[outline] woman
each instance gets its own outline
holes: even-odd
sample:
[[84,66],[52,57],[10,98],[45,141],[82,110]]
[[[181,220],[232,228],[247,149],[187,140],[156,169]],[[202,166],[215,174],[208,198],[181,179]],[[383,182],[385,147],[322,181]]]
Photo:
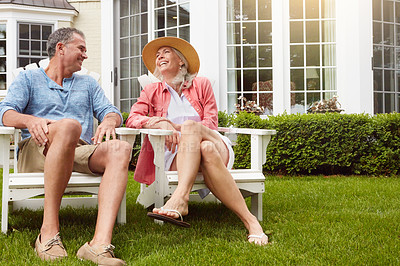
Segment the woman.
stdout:
[[[166,136],[166,152],[165,169],[178,172],[179,184],[171,197],[162,208],[155,208],[148,215],[153,218],[188,227],[187,223],[177,220],[188,214],[188,207],[189,195],[199,170],[203,173],[205,184],[220,201],[237,214],[249,231],[248,240],[259,245],[264,245],[268,243],[268,239],[255,216],[251,214],[229,171],[233,164],[234,156],[230,141],[216,131],[218,122],[218,110],[210,82],[205,78],[196,77],[200,64],[198,55],[194,48],[186,41],[175,37],[162,37],[152,41],[145,46],[142,54],[145,65],[162,82],[150,84],[142,91],[138,100],[132,107],[131,111],[126,123],[127,127],[166,129],[173,131],[173,136]],[[141,150],[135,174],[135,179],[140,182],[150,184],[154,181],[154,167],[148,167],[153,161],[152,154],[146,146],[148,142],[147,140]],[[200,196],[205,196],[209,191],[199,191]]]

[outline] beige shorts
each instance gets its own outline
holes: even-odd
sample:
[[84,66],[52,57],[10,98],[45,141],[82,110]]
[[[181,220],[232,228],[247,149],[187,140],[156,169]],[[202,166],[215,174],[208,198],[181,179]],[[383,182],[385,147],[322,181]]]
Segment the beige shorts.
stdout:
[[[32,138],[27,138],[18,144],[19,149],[18,158],[18,172],[24,173],[31,172],[44,172],[44,167],[45,157],[43,153],[45,146],[38,146]],[[82,173],[93,174],[90,170],[88,165],[89,159],[97,147],[99,145],[91,145],[80,139],[75,150],[75,152],[73,171]]]

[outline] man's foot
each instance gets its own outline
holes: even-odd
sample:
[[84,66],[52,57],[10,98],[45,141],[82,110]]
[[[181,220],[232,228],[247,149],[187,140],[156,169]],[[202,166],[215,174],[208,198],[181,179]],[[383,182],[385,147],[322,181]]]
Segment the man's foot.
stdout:
[[179,214],[180,212],[181,216],[186,216],[188,213],[188,202],[182,199],[176,199],[172,196],[166,203],[163,207],[159,208],[155,208],[153,209],[153,213],[162,215],[170,217],[175,219],[179,219],[181,218]]
[[66,257],[67,257],[67,253],[62,243],[58,232],[53,238],[47,241],[47,243],[43,245],[41,242],[41,233],[37,238],[35,244],[35,251],[39,257],[43,260],[51,260],[60,259]]
[[268,244],[268,236],[264,233],[263,233],[259,235],[252,234],[254,235],[248,235],[248,240],[250,243],[254,243],[254,244],[262,246]]
[[106,245],[90,246],[88,242],[87,242],[79,249],[77,253],[77,257],[83,260],[89,260],[99,265],[113,265],[117,266],[122,265],[126,265],[125,261],[122,260],[115,257],[113,250],[115,248],[112,244]]

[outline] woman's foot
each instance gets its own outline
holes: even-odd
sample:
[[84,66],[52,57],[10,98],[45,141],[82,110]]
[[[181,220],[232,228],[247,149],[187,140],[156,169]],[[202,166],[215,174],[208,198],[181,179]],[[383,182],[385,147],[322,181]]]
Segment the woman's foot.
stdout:
[[268,237],[264,232],[260,224],[254,215],[251,220],[252,221],[248,223],[248,226],[246,226],[249,232],[248,239],[249,242],[258,245],[262,246],[268,244]]
[[182,216],[186,216],[188,213],[188,201],[186,201],[180,198],[175,198],[172,196],[166,203],[163,207],[159,208],[155,208],[153,209],[153,213],[154,213],[167,216],[172,218],[179,219],[180,219],[179,214],[176,212],[167,210],[175,210],[179,212]]

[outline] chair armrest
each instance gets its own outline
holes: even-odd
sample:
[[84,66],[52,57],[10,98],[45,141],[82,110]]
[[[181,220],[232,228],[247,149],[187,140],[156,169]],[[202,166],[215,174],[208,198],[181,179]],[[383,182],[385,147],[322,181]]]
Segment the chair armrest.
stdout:
[[116,128],[116,134],[119,135],[119,138],[124,141],[127,141],[132,147],[134,143],[137,135],[140,133],[138,129],[126,128]]
[[173,133],[173,131],[171,130],[155,129],[148,129],[142,128],[141,130],[140,128],[140,133],[151,135],[158,136],[163,136],[172,135]]
[[0,134],[11,135],[15,133],[15,128],[13,127],[6,127],[0,126]]
[[218,131],[231,134],[240,134],[259,135],[267,136],[270,135],[274,135],[276,134],[276,130],[262,129],[243,128],[234,128],[218,127]]

